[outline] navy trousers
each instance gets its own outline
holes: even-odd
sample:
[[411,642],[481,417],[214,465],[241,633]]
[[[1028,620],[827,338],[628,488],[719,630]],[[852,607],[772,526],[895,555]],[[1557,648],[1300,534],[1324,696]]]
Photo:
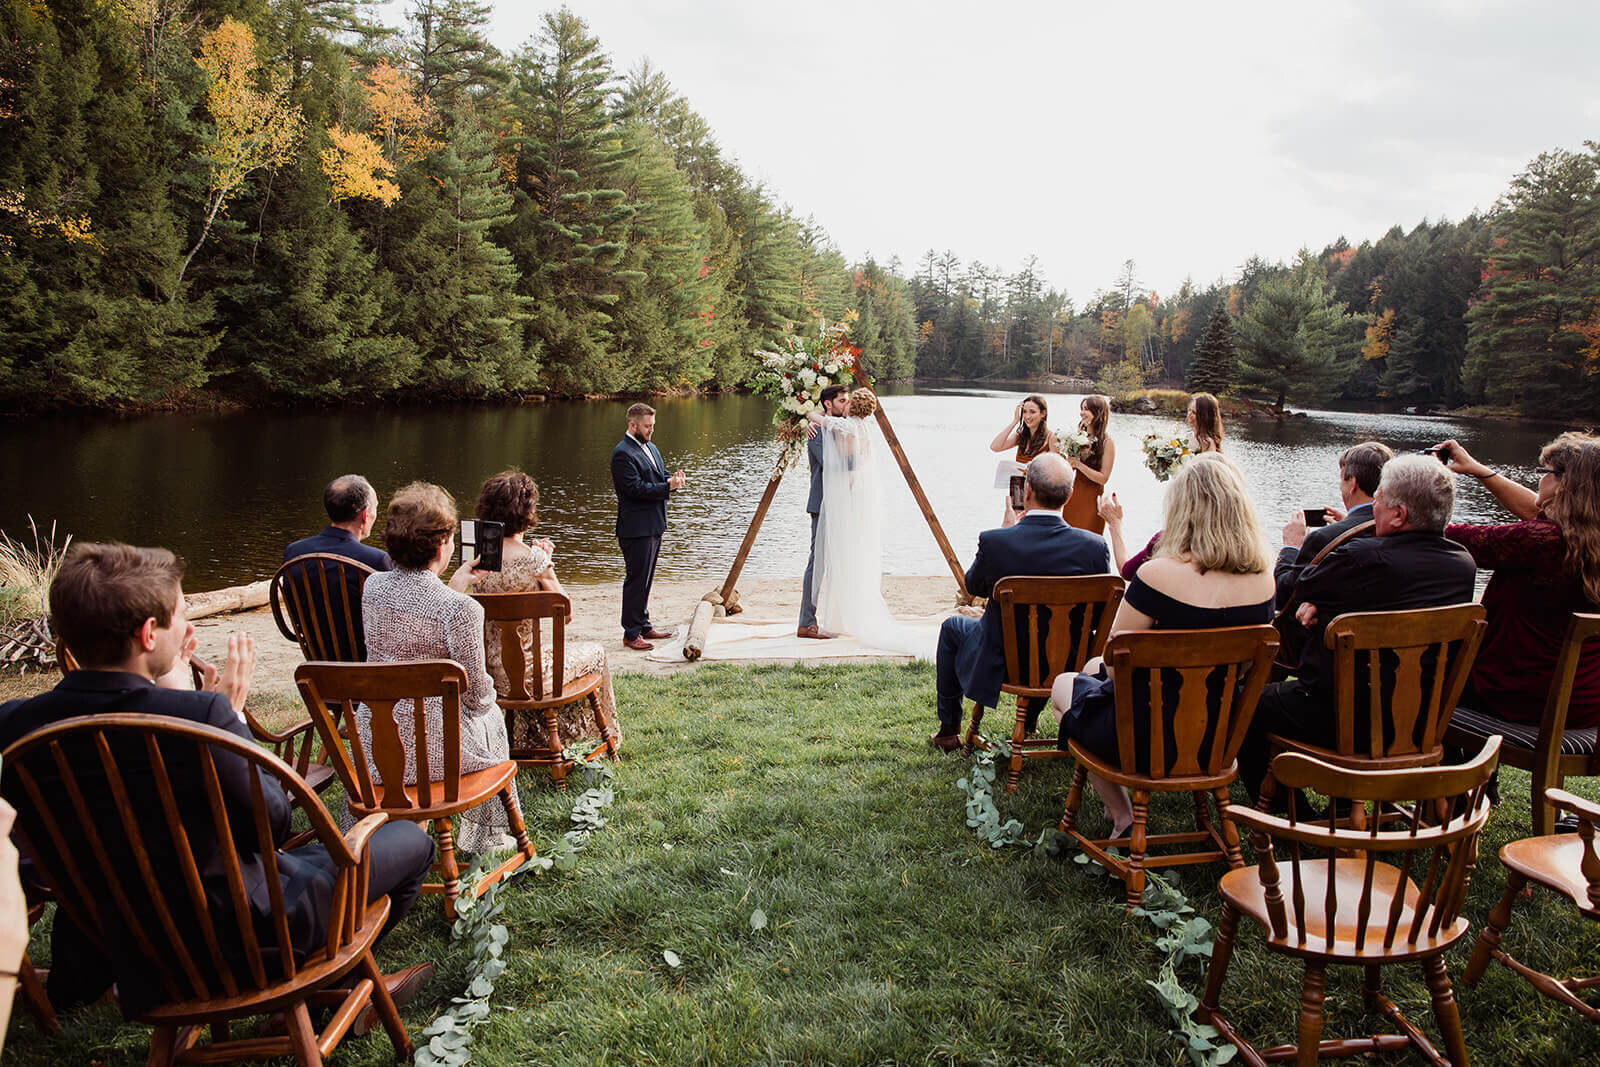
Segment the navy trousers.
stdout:
[[813,512],[810,516],[811,528],[811,536],[810,549],[803,579],[802,597],[798,624],[799,628],[817,625],[816,603],[812,588],[814,565],[816,533],[819,515]]
[[629,641],[639,636],[642,631],[652,629],[648,612],[648,602],[661,544],[661,537],[618,538],[625,563],[625,578],[622,593],[621,620],[624,640]]

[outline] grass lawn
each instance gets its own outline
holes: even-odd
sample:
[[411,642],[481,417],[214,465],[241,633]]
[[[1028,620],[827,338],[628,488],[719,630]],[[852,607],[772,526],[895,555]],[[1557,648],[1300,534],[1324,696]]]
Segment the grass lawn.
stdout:
[[[1120,883],[1026,848],[991,849],[968,831],[957,781],[967,764],[923,745],[934,724],[931,667],[718,667],[661,678],[619,674],[616,683],[624,734],[616,802],[574,870],[518,879],[501,896],[511,937],[490,1020],[475,1032],[476,1063],[634,1063],[1187,1062],[1147,981],[1163,959],[1147,921],[1124,916]],[[1600,1062],[1600,1032],[1497,966],[1475,991],[1459,987],[1471,936],[1449,958],[1471,1051],[1480,1063]],[[1260,935],[1246,925],[1223,996],[1241,1030],[1264,1045],[1292,1036],[1300,969],[1262,949]],[[102,1004],[70,1018],[60,1040],[43,1039],[23,1011],[14,1017],[5,1063],[142,1063],[149,1033]],[[470,946],[451,941],[439,898],[424,898],[379,953],[386,970],[429,958],[439,963],[439,977],[404,1013],[414,1035],[463,987]],[[1506,946],[1534,967],[1572,971],[1594,961],[1600,929],[1544,895],[1519,904]],[[1476,928],[1505,885],[1495,850],[1528,831],[1527,776],[1508,769],[1472,886],[1469,911]],[[998,802],[1034,836],[1059,820],[1071,765],[1065,760],[1027,765],[1019,792]],[[525,774],[521,791],[530,830],[541,846],[565,832],[572,799]],[[1330,972],[1326,1037],[1378,1028],[1361,1010],[1358,972]],[[1425,986],[1417,969],[1392,968],[1387,991],[1425,1032],[1435,1035]],[[1176,869],[1169,876],[1206,918],[1218,917],[1217,866]],[[390,1047],[381,1031],[341,1045],[335,1063],[389,1063]],[[1153,828],[1177,827],[1191,810],[1185,797],[1153,804]],[[1198,992],[1201,968],[1187,964],[1180,977]],[[1085,824],[1099,825],[1098,801],[1088,800]],[[34,958],[47,958],[48,945],[35,931]],[[760,931],[749,920],[758,907],[770,920]]]

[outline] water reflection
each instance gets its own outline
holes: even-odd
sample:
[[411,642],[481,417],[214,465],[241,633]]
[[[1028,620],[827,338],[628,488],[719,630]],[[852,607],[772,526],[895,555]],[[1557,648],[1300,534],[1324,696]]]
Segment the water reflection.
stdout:
[[[367,474],[383,497],[416,478],[444,484],[469,513],[482,478],[512,465],[531,472],[541,485],[541,533],[557,541],[559,566],[566,581],[619,581],[623,570],[614,537],[615,499],[609,477],[609,452],[623,433],[626,400],[501,408],[474,407],[152,416],[134,419],[43,417],[0,420],[0,449],[13,460],[0,508],[0,530],[26,537],[28,514],[80,537],[168,545],[186,557],[191,590],[248,581],[271,574],[285,543],[322,527],[321,488],[332,476],[351,471]],[[703,579],[709,588],[724,576],[762,491],[775,452],[767,400],[751,396],[659,400],[656,439],[670,467],[684,467],[690,483],[672,502],[660,573],[666,579]],[[1480,458],[1529,485],[1539,446],[1557,432],[1549,426],[1344,412],[1317,412],[1288,421],[1256,420],[1229,425],[1226,452],[1243,468],[1274,544],[1282,524],[1297,508],[1339,503],[1336,457],[1348,444],[1371,437],[1405,451],[1457,436]],[[992,488],[996,459],[986,445],[1023,394],[1010,391],[925,389],[884,396],[884,406],[953,545],[966,564],[981,530],[999,523],[1002,493]],[[1144,434],[1183,432],[1180,420],[1113,414],[1111,428],[1119,456],[1109,487],[1126,507],[1129,539],[1141,543],[1159,526],[1161,487],[1141,464]],[[784,479],[746,569],[752,576],[795,576],[803,570],[808,528],[804,515],[804,465]],[[946,566],[902,479],[891,469],[886,483],[885,571],[901,575],[946,573]],[[1459,479],[1457,521],[1501,521],[1508,517],[1475,479]],[[1056,421],[1076,416],[1077,396],[1050,395]]]

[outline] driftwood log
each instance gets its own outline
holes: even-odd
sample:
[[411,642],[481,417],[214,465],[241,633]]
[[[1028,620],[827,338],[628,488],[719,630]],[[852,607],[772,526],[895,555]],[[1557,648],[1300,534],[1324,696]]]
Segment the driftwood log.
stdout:
[[268,603],[270,580],[262,580],[248,585],[232,587],[217,591],[191,594],[185,596],[187,615],[190,620],[221,614],[242,611],[263,606]]
[[715,607],[710,601],[702,599],[697,605],[682,648],[685,660],[696,661],[702,655],[710,626],[714,617]]

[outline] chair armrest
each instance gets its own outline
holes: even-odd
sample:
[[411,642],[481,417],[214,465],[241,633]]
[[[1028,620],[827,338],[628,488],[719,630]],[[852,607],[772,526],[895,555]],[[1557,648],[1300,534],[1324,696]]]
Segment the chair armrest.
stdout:
[[344,836],[344,841],[359,861],[364,855],[370,838],[377,829],[390,819],[386,812],[377,812],[360,819]]
[[303,719],[280,732],[275,733],[262,726],[255,717],[247,712],[245,717],[248,726],[258,742],[271,745],[277,745],[297,737],[306,732],[313,730],[314,726],[309,716]]
[[1580,818],[1593,824],[1600,825],[1600,805],[1577,796],[1563,789],[1552,787],[1545,790],[1545,799],[1556,808],[1572,812]]

